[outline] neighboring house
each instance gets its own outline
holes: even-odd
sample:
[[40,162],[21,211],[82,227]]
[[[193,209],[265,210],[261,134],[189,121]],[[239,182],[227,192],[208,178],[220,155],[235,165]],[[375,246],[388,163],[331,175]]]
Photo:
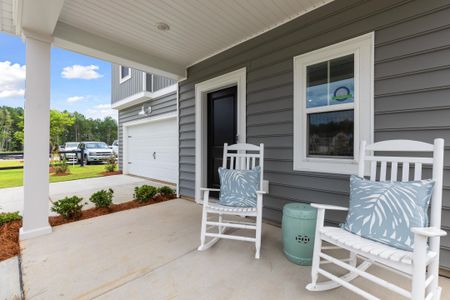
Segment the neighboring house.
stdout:
[[119,122],[119,168],[125,173],[173,183],[177,183],[178,157],[178,140],[176,110],[177,110],[177,86],[175,80],[118,65],[112,63],[112,70],[111,97],[112,107],[118,110]]

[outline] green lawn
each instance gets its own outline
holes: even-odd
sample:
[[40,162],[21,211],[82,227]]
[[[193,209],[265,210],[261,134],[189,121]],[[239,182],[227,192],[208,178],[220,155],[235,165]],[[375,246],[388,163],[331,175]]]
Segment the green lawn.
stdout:
[[[77,165],[69,167],[71,174],[64,176],[50,176],[50,182],[59,182],[80,179],[98,177],[102,176],[101,172],[105,171],[105,165],[89,165],[82,168]],[[0,170],[0,188],[14,187],[23,185],[23,169],[14,169],[10,170]]]
[[19,166],[23,166],[23,161],[21,160],[0,160],[0,168],[5,167]]

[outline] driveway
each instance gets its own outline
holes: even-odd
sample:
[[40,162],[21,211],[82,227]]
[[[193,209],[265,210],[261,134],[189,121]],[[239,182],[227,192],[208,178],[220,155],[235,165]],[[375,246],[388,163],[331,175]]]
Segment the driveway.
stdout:
[[[67,196],[80,196],[88,203],[85,208],[93,207],[93,203],[89,202],[89,197],[95,192],[102,189],[106,189],[110,188],[114,190],[114,194],[113,203],[119,203],[126,202],[133,199],[134,187],[145,184],[157,186],[161,186],[161,184],[142,178],[126,175],[116,175],[110,176],[93,178],[53,183],[49,184],[50,192],[50,197],[49,210],[53,202],[59,200]],[[0,212],[4,212],[23,211],[23,187],[15,187],[13,188],[8,188],[0,189]]]

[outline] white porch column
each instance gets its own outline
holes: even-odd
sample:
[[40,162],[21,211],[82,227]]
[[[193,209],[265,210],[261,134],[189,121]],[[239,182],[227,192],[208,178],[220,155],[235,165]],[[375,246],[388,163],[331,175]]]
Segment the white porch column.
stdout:
[[49,138],[50,110],[50,61],[51,39],[28,36],[26,38],[26,84],[24,114],[24,195],[23,226],[20,230],[20,239],[26,239],[50,233],[52,230],[48,222],[49,196]]

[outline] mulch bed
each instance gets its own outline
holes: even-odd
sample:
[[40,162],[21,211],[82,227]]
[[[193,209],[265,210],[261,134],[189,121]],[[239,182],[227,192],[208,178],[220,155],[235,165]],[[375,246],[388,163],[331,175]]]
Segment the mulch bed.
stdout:
[[7,223],[0,226],[0,261],[5,260],[11,257],[18,255],[20,251],[19,242],[19,230],[22,225],[22,220],[12,221]]
[[68,172],[66,173],[57,173],[59,174],[55,173],[51,174],[51,176],[55,176],[59,177],[60,176],[65,176],[70,175],[72,174]]
[[56,226],[77,221],[96,217],[125,210],[136,208],[170,200],[175,198],[174,196],[170,197],[165,197],[158,195],[152,199],[144,203],[140,203],[135,200],[123,203],[118,204],[114,204],[109,208],[92,208],[83,210],[80,218],[76,220],[71,220],[65,219],[61,216],[49,216],[49,222],[51,226]]
[[[177,198],[174,196],[163,196],[157,195],[152,199],[144,203],[140,203],[135,200],[118,204],[114,204],[109,208],[92,208],[84,210],[82,212],[81,218],[74,220],[67,220],[60,216],[49,216],[49,222],[51,226],[56,226],[77,221],[96,217],[117,212],[140,207],[171,200]],[[9,222],[0,226],[0,261],[5,260],[14,256],[19,255],[20,251],[19,240],[19,230],[22,225],[22,221],[20,220]]]
[[122,171],[117,171],[109,172],[105,171],[100,173],[104,176],[118,175],[122,174]]
[[[111,172],[105,171],[99,173],[103,176],[107,176],[118,175],[122,174],[122,171],[115,171]],[[67,172],[69,173],[63,173],[57,174],[53,172],[50,173],[52,173],[51,176],[64,176],[71,175],[71,173]]]

